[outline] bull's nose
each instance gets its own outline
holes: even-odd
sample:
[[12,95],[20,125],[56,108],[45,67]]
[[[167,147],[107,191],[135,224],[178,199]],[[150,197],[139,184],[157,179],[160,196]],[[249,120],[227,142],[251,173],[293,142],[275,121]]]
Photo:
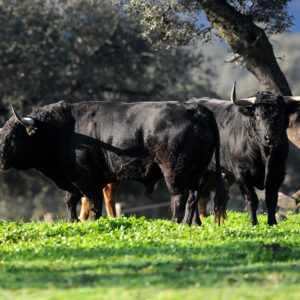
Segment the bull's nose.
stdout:
[[6,170],[7,168],[5,165],[0,162],[0,170]]
[[264,136],[264,141],[269,145],[274,145],[275,141],[276,140],[267,135]]
[[8,169],[8,167],[7,163],[4,163],[6,162],[1,159],[3,157],[0,157],[0,170],[4,170]]

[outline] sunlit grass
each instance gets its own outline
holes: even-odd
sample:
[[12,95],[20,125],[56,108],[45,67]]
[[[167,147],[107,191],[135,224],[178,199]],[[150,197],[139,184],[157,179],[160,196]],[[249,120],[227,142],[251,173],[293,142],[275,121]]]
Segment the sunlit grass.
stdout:
[[248,222],[249,216],[241,213],[229,213],[229,219],[219,227],[213,223],[213,217],[206,218],[201,227],[190,227],[183,225],[174,224],[166,220],[148,220],[141,218],[101,219],[97,222],[91,222],[72,224],[64,222],[46,223],[28,223],[0,222],[0,296],[5,299],[14,298],[75,299],[160,299],[198,299],[202,297],[210,299],[274,299],[300,299],[300,215],[291,215],[275,227],[268,227],[265,215],[259,215],[259,225],[254,227]]

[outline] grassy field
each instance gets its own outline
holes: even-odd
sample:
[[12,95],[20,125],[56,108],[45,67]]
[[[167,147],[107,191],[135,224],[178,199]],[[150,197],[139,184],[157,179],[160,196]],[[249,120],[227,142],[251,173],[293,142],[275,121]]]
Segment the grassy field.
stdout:
[[97,222],[88,222],[81,224],[70,224],[65,222],[45,223],[17,223],[0,221],[0,298],[7,299],[187,299],[300,299],[300,215],[291,215],[276,227],[266,226],[266,216],[259,215],[259,225],[254,227],[248,223],[249,216],[239,213],[229,213],[229,219],[219,227],[213,223],[212,217],[206,219],[201,228],[178,225],[165,220],[151,220],[131,218],[124,218],[113,220],[101,219]]

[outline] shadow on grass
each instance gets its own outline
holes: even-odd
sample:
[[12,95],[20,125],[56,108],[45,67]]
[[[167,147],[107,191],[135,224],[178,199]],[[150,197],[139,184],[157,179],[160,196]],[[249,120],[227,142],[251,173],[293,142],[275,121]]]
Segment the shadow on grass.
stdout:
[[[260,242],[238,242],[233,245],[193,247],[177,246],[173,249],[169,247],[132,247],[116,248],[110,247],[80,248],[74,249],[66,247],[62,248],[45,247],[37,254],[29,250],[24,250],[17,253],[2,253],[5,262],[0,267],[0,287],[4,289],[37,288],[53,287],[62,288],[88,287],[100,285],[110,287],[138,287],[149,285],[176,287],[188,287],[197,284],[204,286],[212,286],[226,284],[239,284],[249,282],[254,282],[262,284],[267,280],[275,280],[279,279],[289,283],[291,277],[295,283],[300,283],[300,265],[298,260],[298,265],[291,261],[300,259],[300,249],[286,249],[277,251],[260,249]],[[274,273],[284,275],[281,279],[279,275],[271,279],[267,277]],[[273,262],[285,262],[278,264]]]

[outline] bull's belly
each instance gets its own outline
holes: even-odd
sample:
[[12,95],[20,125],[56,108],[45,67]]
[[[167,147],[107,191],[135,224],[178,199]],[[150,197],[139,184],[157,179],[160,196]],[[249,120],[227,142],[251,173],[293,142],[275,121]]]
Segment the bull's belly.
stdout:
[[250,176],[253,186],[256,188],[262,190],[264,189],[265,174],[264,170],[259,171],[261,172],[252,172],[251,177]]
[[58,170],[54,171],[52,169],[48,168],[42,168],[37,170],[53,182],[59,189],[67,191],[71,193],[77,193],[78,191],[77,187],[75,186],[69,178],[69,174],[68,174],[61,169],[62,170]]
[[142,160],[136,159],[129,162],[123,163],[113,170],[111,174],[111,179],[116,181],[135,180],[145,183],[150,182],[155,182],[162,178],[162,174],[159,166],[150,160]]

